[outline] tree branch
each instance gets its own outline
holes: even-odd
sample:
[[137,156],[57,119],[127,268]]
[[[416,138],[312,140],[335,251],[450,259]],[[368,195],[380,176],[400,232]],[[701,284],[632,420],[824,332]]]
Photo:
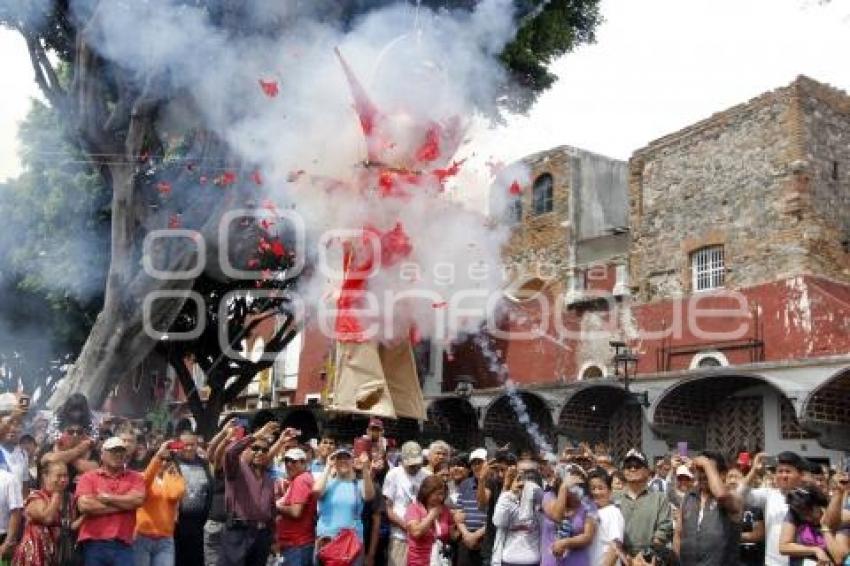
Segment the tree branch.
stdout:
[[55,71],[38,39],[32,37],[27,34],[23,34],[26,42],[37,85],[54,108],[60,108],[66,94],[60,85]]
[[167,359],[177,375],[178,379],[183,390],[192,413],[197,416],[204,412],[204,407],[195,384],[183,358],[181,349],[176,351],[168,347],[157,346],[156,350]]

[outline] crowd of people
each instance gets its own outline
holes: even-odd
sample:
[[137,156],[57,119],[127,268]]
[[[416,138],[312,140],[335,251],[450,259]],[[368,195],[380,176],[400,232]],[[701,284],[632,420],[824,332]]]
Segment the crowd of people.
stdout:
[[847,470],[825,467],[787,451],[772,457],[746,454],[731,462],[717,452],[678,452],[652,460],[635,448],[616,462],[604,445],[571,445],[556,454],[504,448],[454,447],[439,439],[425,448],[413,440],[399,445],[385,436],[383,422],[373,417],[362,435],[345,439],[326,433],[309,440],[261,410],[250,419],[227,418],[207,442],[183,422],[168,438],[119,418],[94,422],[86,400],[76,394],[57,413],[53,425],[32,418],[22,405],[0,407],[0,559],[13,565],[228,566],[304,565],[481,566],[748,565],[789,566],[849,564],[850,514]]

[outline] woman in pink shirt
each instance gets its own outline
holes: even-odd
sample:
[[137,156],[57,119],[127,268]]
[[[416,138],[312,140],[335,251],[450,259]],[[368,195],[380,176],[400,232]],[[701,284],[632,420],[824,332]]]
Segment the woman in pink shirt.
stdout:
[[410,504],[406,511],[405,520],[407,527],[408,555],[407,566],[429,566],[431,562],[432,547],[438,540],[448,548],[452,533],[452,524],[450,512],[445,503],[447,495],[447,489],[444,479],[435,474],[424,479],[417,494],[417,500]]

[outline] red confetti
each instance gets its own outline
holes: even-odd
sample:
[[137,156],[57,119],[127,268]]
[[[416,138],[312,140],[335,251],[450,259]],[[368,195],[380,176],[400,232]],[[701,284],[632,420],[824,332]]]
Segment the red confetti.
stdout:
[[259,266],[259,260],[255,258],[251,258],[253,259],[249,259],[247,263],[247,267],[251,268],[255,268]]
[[432,308],[436,309],[441,308],[445,308],[449,304],[445,301],[440,302],[432,303]]
[[258,246],[258,250],[262,252],[264,252],[270,249],[271,247],[270,243],[264,238],[260,238],[259,241]]
[[413,249],[409,238],[400,222],[397,222],[394,228],[383,234],[380,239],[381,247],[381,260],[383,265],[390,266],[396,263],[410,254]]
[[221,186],[227,186],[231,185],[236,182],[237,177],[234,171],[226,171],[214,180],[214,184]]
[[512,195],[520,195],[522,192],[522,188],[518,181],[513,181],[509,188],[509,193]]
[[421,340],[421,335],[417,327],[414,324],[409,330],[409,338],[412,345],[418,344]]
[[177,229],[181,227],[182,223],[181,214],[174,214],[170,216],[168,223],[168,229]]
[[274,222],[264,218],[260,220],[260,225],[264,230],[268,230],[277,223]]
[[416,151],[416,159],[421,162],[431,162],[437,159],[440,155],[440,150],[439,127],[435,125],[428,129],[425,140],[420,148]]
[[259,171],[255,170],[250,176],[250,179],[258,186],[263,184],[261,175]]
[[268,210],[278,216],[278,212],[275,203],[269,199],[264,199],[262,202],[262,207]]
[[157,191],[163,196],[168,196],[172,191],[172,187],[170,183],[166,181],[160,181],[156,187]]
[[282,258],[286,252],[285,248],[281,242],[276,240],[276,241],[272,242],[270,249],[271,253],[278,259]]
[[260,78],[258,82],[265,95],[271,98],[276,97],[279,93],[279,89],[277,81],[271,80],[267,81]]
[[463,164],[465,160],[453,162],[449,167],[442,169],[437,169],[433,171],[433,174],[441,184],[445,182],[448,178],[455,176],[459,173],[461,165]]

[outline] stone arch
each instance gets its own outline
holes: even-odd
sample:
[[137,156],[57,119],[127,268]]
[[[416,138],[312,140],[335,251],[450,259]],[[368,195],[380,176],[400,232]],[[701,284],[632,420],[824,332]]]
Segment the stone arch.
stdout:
[[428,442],[439,439],[447,442],[459,450],[466,451],[481,445],[482,440],[478,422],[477,412],[468,400],[458,397],[448,397],[432,400],[427,409],[427,418],[423,427],[423,441]]
[[802,403],[801,420],[805,427],[815,432],[819,437],[821,444],[827,447],[846,450],[850,450],[850,368],[845,368],[831,376],[824,382],[809,393]]
[[531,449],[537,448],[529,431],[530,425],[534,424],[547,441],[552,445],[553,439],[554,425],[549,404],[544,397],[533,392],[525,390],[515,390],[517,394],[524,404],[528,413],[528,420],[517,414],[511,403],[510,395],[506,393],[494,398],[486,408],[483,429],[484,434],[500,446],[510,443],[514,450]]
[[618,381],[597,380],[582,384],[568,395],[560,412],[558,423],[558,432],[572,441],[595,443],[604,442],[614,457],[620,459],[630,447],[640,447],[642,438],[642,413],[640,405],[628,396]]
[[[741,396],[741,392],[757,386],[768,386],[778,392],[780,404],[792,406],[785,391],[770,379],[759,375],[720,370],[683,379],[670,386],[653,402],[648,412],[650,426],[670,444],[680,441],[687,441],[692,449],[710,448],[725,451],[729,457],[742,448],[755,452],[763,450],[765,442],[765,427],[763,403],[763,395]],[[792,414],[792,420],[796,426],[796,416]]]

